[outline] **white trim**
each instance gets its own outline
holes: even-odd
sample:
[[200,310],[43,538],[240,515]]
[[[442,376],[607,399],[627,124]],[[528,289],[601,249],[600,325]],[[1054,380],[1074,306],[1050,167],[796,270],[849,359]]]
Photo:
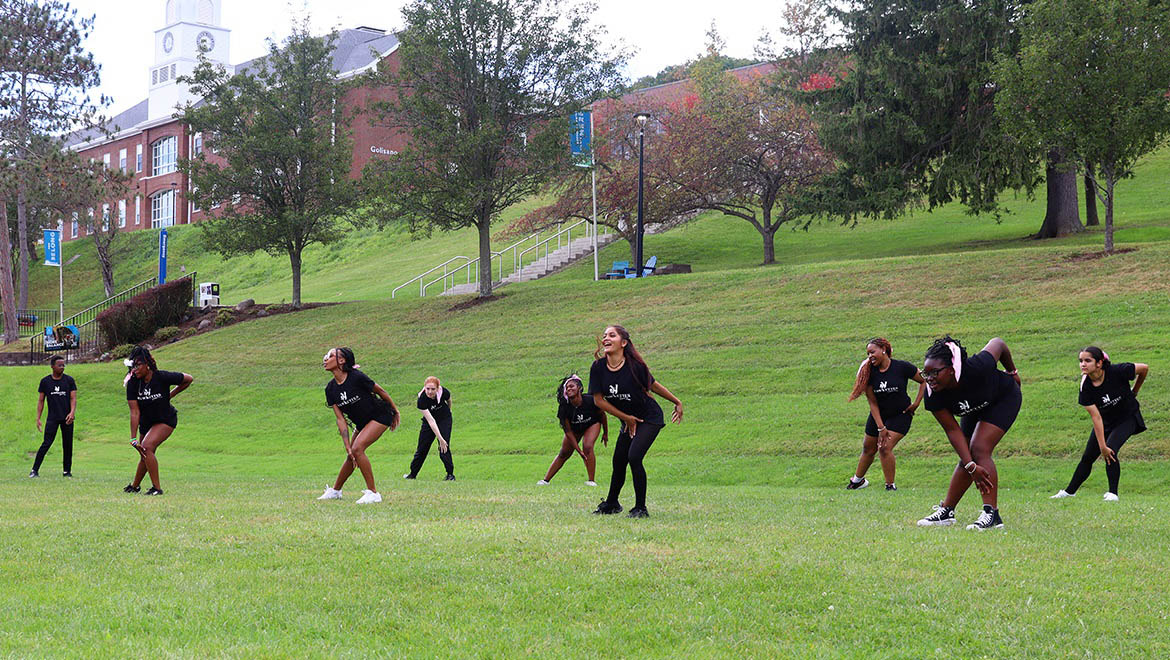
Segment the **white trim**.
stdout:
[[398,49],[399,44],[397,43],[385,52],[378,55],[371,63],[359,68],[337,74],[336,79],[341,80],[351,78],[376,68],[377,64],[394,52]]

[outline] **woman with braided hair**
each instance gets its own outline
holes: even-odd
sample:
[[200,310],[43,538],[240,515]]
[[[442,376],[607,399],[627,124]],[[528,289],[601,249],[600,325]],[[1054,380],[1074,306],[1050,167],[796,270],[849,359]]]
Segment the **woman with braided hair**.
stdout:
[[608,431],[607,416],[595,404],[592,396],[583,396],[584,385],[578,374],[572,374],[561,381],[557,391],[558,408],[557,417],[564,434],[560,451],[551,464],[545,476],[537,485],[548,485],[567,460],[575,453],[581,456],[585,464],[588,478],[585,484],[596,488],[595,476],[596,460],[594,452],[594,445],[600,433],[603,444],[608,443]]
[[[877,336],[866,343],[867,358],[861,363],[848,401],[852,401],[864,393],[868,402],[870,413],[866,421],[863,447],[856,472],[845,487],[849,490],[867,488],[870,482],[864,477],[876,454],[880,461],[887,491],[896,491],[894,446],[909,432],[914,412],[921,402],[925,392],[925,383],[916,366],[907,361],[892,359],[892,346],[888,340]],[[907,389],[910,380],[920,384],[915,401],[911,404]]]
[[122,490],[127,493],[141,492],[140,483],[148,472],[153,486],[144,494],[153,496],[162,495],[156,451],[170,436],[178,425],[177,412],[171,403],[172,399],[187,388],[194,380],[190,374],[159,370],[147,347],[137,346],[132,351],[126,363],[130,370],[124,381],[126,396],[130,412],[131,445],[140,455],[134,479]]
[[[918,521],[918,526],[949,526],[955,523],[955,507],[971,484],[975,483],[982,495],[983,512],[967,529],[981,531],[1004,527],[997,505],[998,477],[992,454],[996,446],[1015,421],[1021,406],[1020,380],[1009,348],[1001,338],[994,338],[977,354],[969,358],[959,341],[948,335],[936,340],[926,352],[922,373],[927,385],[925,408],[933,413],[959,457],[959,465],[954,469],[946,496],[933,513]],[[1006,371],[997,370],[997,364],[1002,364]],[[956,415],[963,417],[961,424],[955,419]]]
[[[360,471],[367,487],[356,504],[379,503],[383,499],[377,491],[371,464],[366,451],[387,430],[394,430],[398,425],[400,417],[398,410],[388,393],[359,369],[352,348],[340,347],[329,350],[323,358],[322,367],[333,375],[325,387],[326,403],[334,411],[338,430],[346,452],[346,458],[332,487],[327,486],[318,500],[342,499],[342,488],[355,469]],[[352,439],[346,417],[355,428]]]

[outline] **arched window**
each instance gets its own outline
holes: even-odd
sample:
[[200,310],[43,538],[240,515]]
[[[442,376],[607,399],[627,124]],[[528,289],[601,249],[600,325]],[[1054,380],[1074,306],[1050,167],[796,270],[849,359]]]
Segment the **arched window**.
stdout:
[[156,176],[173,172],[177,170],[177,138],[174,136],[169,136],[160,139],[152,144],[152,176]]
[[168,0],[166,6],[166,21],[168,25],[177,22],[178,18],[178,9],[176,0]]
[[198,7],[197,18],[198,22],[206,24],[214,24],[214,7],[211,0],[200,0]]

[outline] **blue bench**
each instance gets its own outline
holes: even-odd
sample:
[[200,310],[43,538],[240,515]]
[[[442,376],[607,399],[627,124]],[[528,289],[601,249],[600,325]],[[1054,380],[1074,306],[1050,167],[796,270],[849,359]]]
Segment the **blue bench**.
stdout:
[[631,270],[628,261],[614,261],[609,272],[605,276],[606,279],[623,279],[627,277],[627,273]]
[[[656,268],[657,257],[656,255],[650,257],[643,266],[641,277],[647,277],[653,274]],[[625,277],[628,278],[635,278],[638,276],[635,268],[628,268]]]

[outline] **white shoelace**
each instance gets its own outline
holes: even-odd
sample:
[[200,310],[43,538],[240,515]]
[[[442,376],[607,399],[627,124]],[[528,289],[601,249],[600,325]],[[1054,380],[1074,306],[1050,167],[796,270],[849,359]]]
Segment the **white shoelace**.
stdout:
[[994,514],[988,511],[984,511],[977,520],[975,524],[981,527],[990,527],[994,519]]

